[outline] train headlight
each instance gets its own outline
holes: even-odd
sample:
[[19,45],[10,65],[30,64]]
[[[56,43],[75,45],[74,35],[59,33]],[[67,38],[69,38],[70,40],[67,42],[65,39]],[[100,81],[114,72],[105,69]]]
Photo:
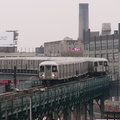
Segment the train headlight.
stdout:
[[42,77],[44,77],[44,74],[42,74]]
[[53,72],[52,77],[54,77],[55,76]]
[[57,74],[56,73],[52,73],[52,78],[56,78],[57,76]]
[[44,76],[44,73],[41,73],[40,77],[43,78],[44,78],[45,74]]

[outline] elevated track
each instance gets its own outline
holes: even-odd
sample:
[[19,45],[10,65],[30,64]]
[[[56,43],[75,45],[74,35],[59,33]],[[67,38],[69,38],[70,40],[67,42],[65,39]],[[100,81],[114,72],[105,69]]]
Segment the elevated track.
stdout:
[[[4,119],[5,120],[19,120],[23,118],[25,119],[29,118],[29,114],[31,110],[32,118],[34,119],[38,117],[42,117],[47,114],[51,119],[55,118],[54,114],[58,114],[57,115],[61,113],[64,118],[64,120],[68,120],[71,115],[71,109],[73,112],[76,107],[77,114],[76,112],[77,116],[78,119],[83,118],[81,119],[87,118],[87,114],[82,113],[85,109],[85,113],[87,112],[87,109],[89,111],[90,119],[93,120],[93,100],[100,100],[101,102],[100,107],[101,105],[101,116],[103,119],[104,115],[104,101],[109,94],[109,90],[111,78],[110,76],[102,76],[104,77],[87,79],[82,81],[79,80],[74,82],[57,85],[51,87],[45,88],[42,86],[38,86],[26,89],[14,91],[8,93],[0,94],[0,120]],[[88,104],[90,108],[84,109]]]

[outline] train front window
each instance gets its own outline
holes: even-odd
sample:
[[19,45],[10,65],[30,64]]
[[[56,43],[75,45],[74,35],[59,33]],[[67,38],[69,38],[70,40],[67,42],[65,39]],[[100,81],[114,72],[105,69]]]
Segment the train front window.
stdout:
[[107,61],[105,61],[104,64],[104,66],[108,66]]
[[95,61],[94,66],[97,67],[98,65],[97,61],[96,63]]
[[100,60],[99,65],[103,65],[103,62],[101,61]]
[[52,72],[57,72],[57,66],[52,66]]
[[40,72],[44,72],[44,66],[40,66]]
[[51,66],[47,65],[46,68],[47,71],[50,71],[51,70]]

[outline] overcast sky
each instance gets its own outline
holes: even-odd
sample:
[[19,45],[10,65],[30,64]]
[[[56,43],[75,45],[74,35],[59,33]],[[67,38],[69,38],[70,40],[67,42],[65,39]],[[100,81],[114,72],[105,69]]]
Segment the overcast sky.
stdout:
[[54,41],[61,40],[67,36],[71,38],[76,39],[78,38],[78,32],[79,12],[79,3],[88,3],[89,5],[89,28],[93,31],[101,31],[102,25],[102,23],[111,23],[111,25],[112,31],[118,29],[118,24],[120,21],[120,0],[0,0],[0,32],[4,32],[7,30],[18,30],[19,35],[18,40],[18,47],[19,51],[24,51],[26,47],[26,50],[30,48],[31,50],[42,45],[44,45],[44,42]]

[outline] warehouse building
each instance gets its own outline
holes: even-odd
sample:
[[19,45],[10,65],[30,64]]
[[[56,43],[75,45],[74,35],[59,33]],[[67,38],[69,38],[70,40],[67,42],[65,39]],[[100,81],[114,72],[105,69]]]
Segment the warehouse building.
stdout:
[[83,46],[80,40],[74,40],[68,37],[66,37],[62,40],[49,42],[44,43],[44,55],[47,56],[57,56],[55,57],[60,56],[67,56],[76,57],[83,56],[82,47],[80,49],[80,46]]
[[[109,36],[109,31],[107,35],[97,36],[92,37],[91,38],[90,31],[89,29],[86,33],[84,30],[84,56],[95,57],[100,57],[107,58],[109,62],[109,71],[112,75],[114,80],[115,79],[119,79],[118,78],[120,75],[120,36],[119,32],[120,34],[120,29],[118,29],[118,32],[115,31],[114,34],[110,35]],[[120,23],[118,27],[119,28],[120,28]]]

